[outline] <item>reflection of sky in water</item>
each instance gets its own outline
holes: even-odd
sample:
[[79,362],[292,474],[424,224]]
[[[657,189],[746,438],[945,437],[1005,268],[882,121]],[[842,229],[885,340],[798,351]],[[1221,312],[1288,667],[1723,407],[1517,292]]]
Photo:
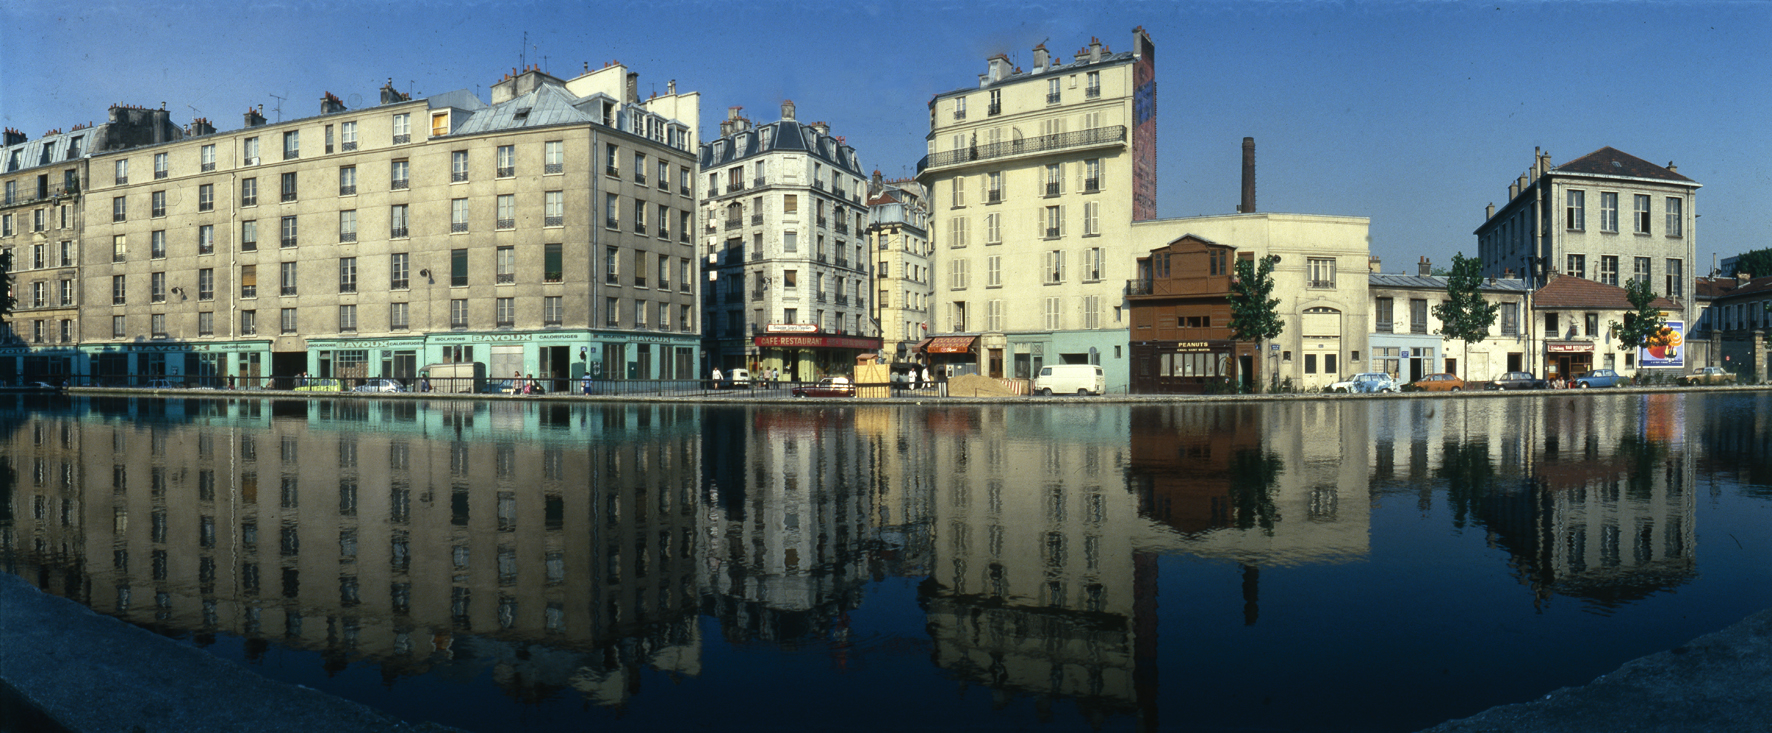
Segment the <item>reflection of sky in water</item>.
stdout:
[[1291,401],[1259,404],[788,407],[594,406],[507,403],[134,401],[42,402],[7,419],[4,567],[53,592],[211,649],[267,675],[360,700],[399,716],[482,730],[650,729],[749,723],[787,729],[1035,726],[1133,728],[1141,717],[1162,727],[1410,730],[1593,679],[1631,658],[1677,645],[1768,605],[1771,477],[1764,397],[1742,395],[1570,395],[1461,399]]

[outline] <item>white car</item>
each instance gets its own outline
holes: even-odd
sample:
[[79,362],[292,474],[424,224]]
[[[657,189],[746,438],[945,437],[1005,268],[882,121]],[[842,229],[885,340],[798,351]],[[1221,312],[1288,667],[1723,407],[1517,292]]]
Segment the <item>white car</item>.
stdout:
[[399,381],[392,379],[372,379],[355,388],[355,392],[384,393],[402,393],[408,391]]
[[1333,383],[1326,390],[1330,392],[1347,393],[1394,393],[1399,392],[1400,388],[1389,374],[1380,372],[1356,374],[1346,380]]
[[153,389],[176,389],[184,387],[181,381],[168,379],[153,379],[149,381],[148,388]]

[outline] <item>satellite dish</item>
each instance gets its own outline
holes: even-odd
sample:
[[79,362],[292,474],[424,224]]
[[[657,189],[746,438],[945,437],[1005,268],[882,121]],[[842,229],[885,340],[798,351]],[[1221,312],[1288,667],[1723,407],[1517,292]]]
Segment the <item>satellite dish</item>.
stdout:
[[351,93],[347,100],[347,106],[351,108],[356,108],[360,106],[361,100],[361,95],[357,93]]

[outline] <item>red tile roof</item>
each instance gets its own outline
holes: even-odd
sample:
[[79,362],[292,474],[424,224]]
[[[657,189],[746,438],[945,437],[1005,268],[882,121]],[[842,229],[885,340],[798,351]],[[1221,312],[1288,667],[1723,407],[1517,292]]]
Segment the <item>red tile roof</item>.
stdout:
[[1688,178],[1668,169],[1622,152],[1608,146],[1554,168],[1554,172],[1584,174],[1626,176],[1680,182],[1695,182]]
[[[1572,276],[1558,276],[1536,292],[1533,307],[1541,309],[1584,308],[1618,310],[1627,310],[1632,307],[1623,288]],[[1675,303],[1665,298],[1657,298],[1651,305],[1663,309],[1677,307]]]
[[1713,299],[1727,295],[1739,285],[1737,279],[1733,277],[1697,277],[1695,284],[1696,296],[1701,299]]
[[1766,276],[1740,283],[1735,287],[1717,296],[1718,301],[1765,294],[1772,291],[1772,276]]

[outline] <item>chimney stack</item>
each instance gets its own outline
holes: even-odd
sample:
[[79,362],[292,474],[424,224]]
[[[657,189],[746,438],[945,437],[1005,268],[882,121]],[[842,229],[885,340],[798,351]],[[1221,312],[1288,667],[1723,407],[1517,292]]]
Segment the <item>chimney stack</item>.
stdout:
[[670,79],[667,84],[667,95],[673,96],[676,95],[676,84],[675,79]]
[[1255,142],[1253,137],[1244,137],[1242,145],[1242,163],[1241,202],[1238,209],[1239,213],[1249,214],[1256,212],[1255,174]]
[[244,124],[247,128],[265,125],[266,120],[262,113],[262,104],[259,108],[251,108],[244,114]]
[[1493,218],[1495,214],[1495,207],[1492,202],[1487,205],[1486,210],[1485,221]]
[[321,115],[330,114],[346,111],[345,104],[336,96],[329,92],[324,92],[321,102]]
[[390,77],[387,83],[380,89],[380,96],[381,104],[388,104],[406,101],[409,101],[410,95],[398,92],[392,85]]
[[792,100],[784,100],[781,106],[781,120],[791,121],[795,120],[796,106]]
[[1418,275],[1424,277],[1432,276],[1432,272],[1431,261],[1426,256],[1422,256],[1418,265]]
[[6,128],[4,132],[4,145],[9,146],[23,143],[28,140],[28,136],[21,131],[11,128]]
[[1094,63],[1101,61],[1103,46],[1097,37],[1092,37],[1089,47],[1089,62]]
[[1001,81],[1009,76],[1011,67],[1007,55],[999,54],[989,59],[985,84]]
[[1048,66],[1049,58],[1049,54],[1043,42],[1033,49],[1034,66],[1036,73],[1043,71]]
[[1672,173],[1676,173],[1677,175],[1678,170],[1676,165],[1671,160],[1666,167]]
[[1370,273],[1377,274],[1382,272],[1381,265],[1381,258],[1375,255],[1370,255],[1368,259],[1368,268]]
[[638,92],[638,72],[628,72],[626,79],[626,96],[624,101],[629,104],[638,104],[640,100]]
[[192,136],[201,136],[215,134],[215,128],[213,124],[205,118],[199,117],[192,120],[191,125]]

